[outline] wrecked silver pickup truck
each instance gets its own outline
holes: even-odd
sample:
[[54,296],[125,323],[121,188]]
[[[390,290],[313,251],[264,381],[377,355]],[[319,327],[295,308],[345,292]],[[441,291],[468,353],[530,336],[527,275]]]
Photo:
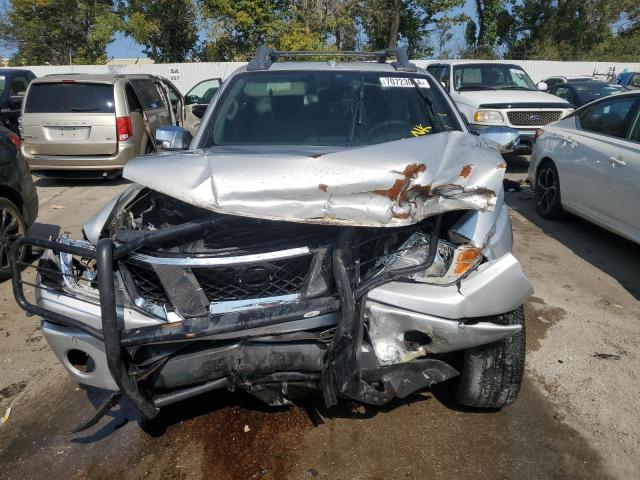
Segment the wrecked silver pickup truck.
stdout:
[[[255,60],[233,74],[216,94],[193,141],[187,131],[174,126],[159,129],[157,135],[165,153],[140,157],[128,163],[123,175],[135,183],[84,225],[84,239],[27,237],[15,242],[13,252],[28,244],[47,249],[37,265],[38,277],[33,301],[25,297],[19,264],[14,260],[14,293],[22,308],[42,318],[42,330],[54,353],[78,382],[114,392],[82,427],[93,425],[123,394],[149,419],[165,405],[217,389],[242,389],[273,405],[286,404],[291,398],[317,390],[329,407],[342,398],[380,405],[447,379],[461,404],[496,409],[515,401],[522,378],[525,352],[523,304],[533,291],[512,251],[512,232],[501,186],[506,166],[499,153],[500,143],[472,134],[437,81],[408,62],[405,51],[381,52],[368,62],[277,62],[282,54],[261,48]],[[508,130],[486,131],[482,136],[501,135],[503,148],[518,141]],[[394,53],[398,62],[385,62]]]

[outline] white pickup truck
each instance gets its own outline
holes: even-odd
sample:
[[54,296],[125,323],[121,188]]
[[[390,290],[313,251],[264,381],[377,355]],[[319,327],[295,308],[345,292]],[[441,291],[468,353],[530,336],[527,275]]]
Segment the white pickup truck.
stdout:
[[523,149],[530,149],[537,128],[561,119],[572,111],[573,107],[562,98],[540,91],[522,68],[515,64],[497,62],[462,60],[446,60],[428,64],[426,68],[433,76],[443,84],[472,130],[480,131],[485,128],[493,126],[504,126],[517,129],[520,133],[520,143]]

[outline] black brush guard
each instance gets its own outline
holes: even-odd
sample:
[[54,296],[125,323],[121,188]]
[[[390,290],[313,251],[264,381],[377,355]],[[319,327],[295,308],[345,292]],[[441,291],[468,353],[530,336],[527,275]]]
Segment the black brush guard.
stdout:
[[[395,396],[404,397],[418,389],[454,376],[457,372],[440,360],[424,359],[362,373],[360,366],[360,354],[363,337],[363,322],[359,314],[359,302],[370,289],[387,282],[399,279],[430,266],[435,258],[442,216],[437,216],[431,239],[426,263],[377,276],[373,280],[354,286],[348,274],[348,265],[351,260],[350,243],[356,233],[354,228],[346,228],[341,232],[333,253],[333,268],[339,299],[331,297],[304,301],[291,305],[246,312],[244,318],[235,317],[235,325],[219,321],[221,316],[199,317],[162,325],[125,330],[118,320],[115,286],[114,265],[141,247],[150,247],[214,226],[211,219],[186,223],[159,231],[148,232],[125,244],[116,245],[108,238],[100,239],[95,250],[67,243],[29,236],[20,238],[13,243],[10,254],[13,290],[17,303],[29,314],[40,316],[51,322],[79,330],[103,342],[109,370],[120,390],[110,397],[78,431],[92,425],[124,395],[137,407],[146,419],[154,418],[162,406],[227,385],[228,381],[224,378],[176,391],[154,395],[149,391],[141,391],[134,374],[127,347],[157,343],[198,339],[219,333],[269,325],[301,317],[312,308],[322,314],[341,311],[341,316],[333,338],[328,348],[321,377],[321,386],[327,406],[336,405],[340,396],[378,405],[386,403]],[[101,331],[65,315],[45,309],[28,301],[24,293],[23,284],[30,284],[21,279],[22,263],[18,261],[20,248],[32,246],[96,260],[102,325]],[[382,389],[373,387],[367,379],[375,379],[382,384]]]

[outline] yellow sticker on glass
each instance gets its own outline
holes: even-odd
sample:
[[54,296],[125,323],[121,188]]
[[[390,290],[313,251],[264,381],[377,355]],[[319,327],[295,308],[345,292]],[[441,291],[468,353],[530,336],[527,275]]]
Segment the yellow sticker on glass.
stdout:
[[420,124],[417,125],[412,128],[411,133],[414,137],[422,136],[431,133],[432,127],[430,126],[424,126]]

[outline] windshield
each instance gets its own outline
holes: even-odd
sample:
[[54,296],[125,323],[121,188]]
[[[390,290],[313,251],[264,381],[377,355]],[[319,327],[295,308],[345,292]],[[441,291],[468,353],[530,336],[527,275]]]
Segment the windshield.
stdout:
[[443,95],[428,77],[397,73],[303,71],[246,72],[233,78],[218,102],[201,140],[201,148],[216,145],[268,145],[354,146],[380,143],[461,128]]
[[601,84],[596,84],[588,85],[582,84],[575,87],[577,93],[587,102],[608,96],[621,93],[627,90],[622,87],[617,85]]
[[536,86],[523,69],[512,65],[492,64],[469,64],[467,65],[459,65],[454,67],[454,87],[456,91],[473,90],[537,90]]

